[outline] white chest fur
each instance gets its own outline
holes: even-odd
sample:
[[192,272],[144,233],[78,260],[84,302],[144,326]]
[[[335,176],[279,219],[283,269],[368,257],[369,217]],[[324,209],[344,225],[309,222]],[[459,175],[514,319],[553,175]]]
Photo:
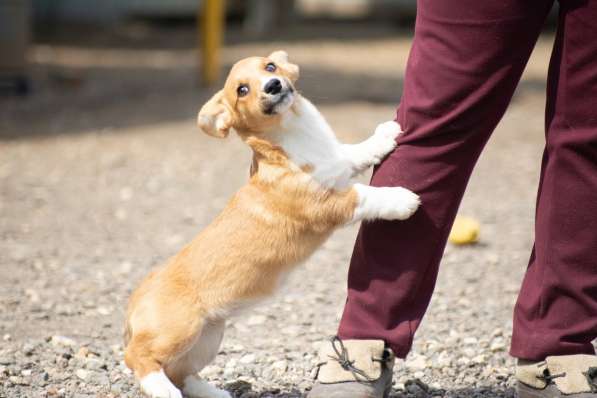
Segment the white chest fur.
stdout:
[[287,112],[284,116],[280,127],[266,134],[266,138],[283,148],[293,162],[299,166],[309,166],[313,168],[310,174],[321,184],[330,188],[346,188],[353,173],[351,162],[344,155],[342,145],[337,139],[331,128],[313,104],[303,97],[297,97],[293,110]]

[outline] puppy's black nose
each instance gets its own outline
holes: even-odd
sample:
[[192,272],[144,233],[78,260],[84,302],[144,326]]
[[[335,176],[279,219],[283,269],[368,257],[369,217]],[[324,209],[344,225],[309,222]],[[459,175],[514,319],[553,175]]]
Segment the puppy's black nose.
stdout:
[[282,85],[280,80],[276,78],[269,80],[266,84],[264,88],[265,93],[273,95],[280,93],[282,88]]

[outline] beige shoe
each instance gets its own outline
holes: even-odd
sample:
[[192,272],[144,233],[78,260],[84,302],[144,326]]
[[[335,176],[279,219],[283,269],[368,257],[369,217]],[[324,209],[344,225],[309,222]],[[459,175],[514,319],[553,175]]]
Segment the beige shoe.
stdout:
[[569,355],[565,356],[548,356],[545,361],[537,362],[518,360],[516,372],[518,398],[554,398],[558,397],[579,398],[597,398],[597,356],[591,355]]
[[316,377],[317,381],[306,398],[388,398],[392,383],[392,373],[395,357],[391,350],[385,347],[384,340],[341,340],[337,337],[333,337],[323,348],[320,353],[320,360]]

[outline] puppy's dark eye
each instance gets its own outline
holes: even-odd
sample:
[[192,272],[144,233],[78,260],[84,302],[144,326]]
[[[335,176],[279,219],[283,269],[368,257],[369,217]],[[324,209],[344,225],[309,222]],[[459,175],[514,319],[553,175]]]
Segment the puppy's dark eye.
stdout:
[[239,97],[243,97],[247,95],[249,92],[249,87],[246,85],[240,85],[237,89],[237,93]]
[[277,69],[275,64],[271,62],[266,65],[265,70],[269,72],[275,72],[276,70]]

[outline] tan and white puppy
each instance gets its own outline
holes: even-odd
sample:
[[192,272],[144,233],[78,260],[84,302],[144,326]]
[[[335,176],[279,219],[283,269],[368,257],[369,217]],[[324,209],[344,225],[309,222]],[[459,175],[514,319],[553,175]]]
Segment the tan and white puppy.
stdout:
[[197,373],[213,360],[219,349],[226,319],[233,313],[273,293],[283,275],[310,255],[340,226],[359,221],[376,219],[403,220],[413,214],[419,205],[418,196],[401,187],[374,187],[351,183],[350,178],[377,163],[395,147],[400,128],[394,121],[381,124],[372,136],[362,143],[349,145],[339,143],[332,130],[314,106],[297,92],[294,86],[299,74],[298,66],[289,63],[286,52],[278,51],[269,56],[243,59],[234,65],[223,88],[199,111],[198,124],[202,131],[213,136],[226,137],[233,130],[253,149],[254,159],[249,182],[238,191],[212,223],[164,266],[151,273],[132,294],[127,312],[125,362],[134,372],[144,393],[154,398],[178,398],[183,393],[191,397],[214,398],[230,397],[229,393],[214,387],[198,378]]

